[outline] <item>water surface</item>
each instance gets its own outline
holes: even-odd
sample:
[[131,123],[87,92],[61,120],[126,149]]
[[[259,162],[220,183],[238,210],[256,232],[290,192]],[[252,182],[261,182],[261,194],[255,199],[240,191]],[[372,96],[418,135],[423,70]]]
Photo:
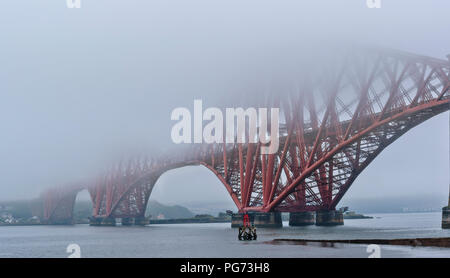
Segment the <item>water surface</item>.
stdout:
[[[441,230],[441,213],[406,213],[404,214],[375,214],[373,219],[361,219],[345,220],[345,226],[329,227],[308,226],[304,227],[289,227],[286,221],[282,229],[258,229],[258,240],[250,242],[237,241],[237,229],[231,229],[229,223],[200,224],[175,224],[151,225],[144,227],[91,227],[87,225],[61,226],[18,226],[0,227],[0,257],[67,257],[66,248],[71,242],[80,245],[82,257],[368,257],[367,245],[359,244],[336,244],[332,247],[323,247],[319,244],[298,245],[294,244],[274,244],[271,240],[279,238],[324,239],[380,239],[435,237],[450,237],[450,230]],[[450,257],[450,248],[395,246],[381,245],[381,257]]]

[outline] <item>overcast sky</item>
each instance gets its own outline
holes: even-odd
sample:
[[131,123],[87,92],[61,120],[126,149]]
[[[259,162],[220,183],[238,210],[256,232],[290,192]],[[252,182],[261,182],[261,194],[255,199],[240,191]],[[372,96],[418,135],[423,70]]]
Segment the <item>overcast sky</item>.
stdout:
[[[82,0],[82,9],[68,9],[64,0],[2,0],[0,13],[0,200],[5,200],[35,197],[46,187],[86,178],[99,171],[113,159],[125,153],[166,148],[171,128],[170,113],[176,106],[192,107],[193,99],[201,97],[206,105],[235,90],[246,86],[246,80],[251,80],[255,65],[266,65],[288,50],[291,54],[303,41],[326,42],[336,40],[353,41],[390,47],[444,59],[450,52],[450,0],[382,0],[382,9],[368,9],[364,0],[297,0],[293,1],[241,0]],[[449,182],[449,112],[434,118],[412,130],[389,147],[361,174],[345,198],[365,197],[438,195],[447,201]],[[232,202],[220,182],[207,170],[200,167],[189,167],[165,173],[157,183],[153,197],[161,201],[173,203],[191,201]]]

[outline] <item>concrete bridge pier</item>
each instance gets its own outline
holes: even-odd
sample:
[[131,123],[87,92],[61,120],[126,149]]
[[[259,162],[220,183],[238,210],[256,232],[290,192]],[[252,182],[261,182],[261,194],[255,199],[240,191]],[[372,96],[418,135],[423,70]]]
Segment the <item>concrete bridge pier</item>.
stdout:
[[91,217],[89,220],[90,223],[88,224],[91,226],[115,226],[116,224],[116,219],[112,217]]
[[[233,213],[231,216],[231,228],[238,228],[244,225],[244,214],[242,213]],[[250,221],[252,224],[253,222],[252,215],[249,215]]]
[[293,212],[289,213],[289,226],[301,226],[314,225],[315,223],[315,214],[312,212]]
[[[244,213],[233,213],[231,216],[231,227],[234,228],[238,228],[242,226],[243,226],[243,221]],[[254,223],[254,215],[253,213],[249,213],[249,219],[251,223]]]
[[149,219],[145,217],[126,217],[128,218],[123,218],[121,219],[122,223],[122,226],[130,226],[134,225],[139,226],[144,226],[149,224]]
[[281,228],[282,226],[282,221],[281,212],[275,212],[261,213],[257,212],[259,213],[255,213],[254,222],[255,227],[264,228]]
[[[270,212],[266,213],[258,212],[248,212],[250,222],[256,226],[254,227],[261,228],[282,228],[282,220],[280,212]],[[243,225],[243,219],[244,213],[237,213],[232,215],[232,219],[231,228],[235,228],[239,227]]]
[[125,218],[121,218],[121,225],[124,226],[130,226],[134,224],[134,219],[130,217],[123,217]]
[[[119,220],[122,222],[120,222],[122,226],[134,226],[132,225],[140,226],[144,226],[149,224],[149,219],[145,217],[124,217]],[[110,217],[91,217],[89,220],[91,226],[115,226],[116,224],[116,218]]]
[[74,221],[73,218],[69,218],[65,219],[52,219],[45,222],[44,220],[44,224],[51,225],[74,225]]
[[327,210],[325,211],[316,211],[316,225],[319,226],[331,226],[344,225],[343,213],[341,211],[331,210]]
[[449,206],[442,208],[442,229],[450,229],[450,206]]
[[[449,194],[449,199],[448,206],[447,206],[442,209],[442,229],[450,229],[450,192]],[[449,56],[450,58],[450,55]]]
[[144,226],[149,224],[150,223],[149,218],[143,216],[141,217],[135,217],[134,220],[134,225],[139,226]]

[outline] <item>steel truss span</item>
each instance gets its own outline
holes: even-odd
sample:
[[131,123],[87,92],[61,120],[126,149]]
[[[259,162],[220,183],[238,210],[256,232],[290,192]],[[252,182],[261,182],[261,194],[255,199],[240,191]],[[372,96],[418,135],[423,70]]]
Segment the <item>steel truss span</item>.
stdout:
[[[280,146],[275,154],[261,154],[261,143],[195,144],[174,155],[146,158],[134,158],[118,164],[94,182],[50,189],[43,194],[40,215],[50,223],[72,218],[73,206],[77,192],[87,188],[93,201],[93,217],[143,217],[149,197],[158,178],[168,170],[189,165],[202,165],[214,173],[223,184],[240,212],[250,211],[269,212],[273,211],[294,212],[333,210],[358,176],[384,149],[409,130],[436,115],[449,110],[450,62],[446,61],[397,51],[373,50],[354,51],[334,60],[332,65],[319,71],[318,75],[303,78],[295,90],[264,96],[264,107],[280,107],[283,117],[280,126]],[[261,106],[261,99],[257,99],[251,106]]]

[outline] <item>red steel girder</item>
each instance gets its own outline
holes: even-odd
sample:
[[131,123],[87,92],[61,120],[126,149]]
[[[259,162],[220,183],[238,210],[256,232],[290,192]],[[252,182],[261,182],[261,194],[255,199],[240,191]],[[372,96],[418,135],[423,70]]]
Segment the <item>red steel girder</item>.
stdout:
[[334,209],[342,197],[357,177],[386,147],[413,127],[438,114],[449,110],[450,92],[450,62],[392,50],[363,50],[346,56],[345,62],[336,66],[336,73],[317,77],[317,83],[312,79],[300,85],[296,93],[267,97],[266,108],[279,107],[285,116],[280,129],[280,147],[275,154],[261,154],[262,144],[244,143],[196,144],[188,147],[172,156],[166,154],[151,159],[132,158],[126,163],[119,163],[108,172],[85,187],[54,188],[43,193],[43,217],[49,221],[71,217],[76,194],[83,188],[88,188],[94,205],[94,217],[133,217],[144,216],[147,203],[155,183],[165,171],[189,165],[201,165],[213,172],[224,185],[239,211],[313,211],[321,209]]

